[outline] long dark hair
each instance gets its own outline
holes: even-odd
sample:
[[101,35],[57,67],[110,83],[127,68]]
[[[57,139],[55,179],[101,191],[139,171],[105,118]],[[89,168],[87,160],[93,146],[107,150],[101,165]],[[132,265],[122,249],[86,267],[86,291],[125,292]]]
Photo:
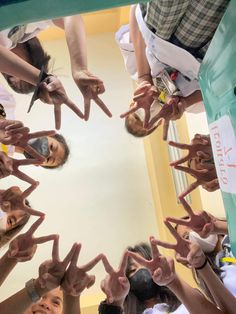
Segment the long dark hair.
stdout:
[[[175,311],[180,305],[181,303],[175,295],[169,288],[164,286],[160,286],[160,288],[158,296],[157,296],[161,303],[164,303],[168,305],[168,311],[171,312]],[[127,297],[124,304],[125,314],[141,314],[145,309],[145,305],[141,302],[130,292]],[[146,243],[142,243],[138,244],[133,247],[128,247],[129,251],[137,253],[143,257],[148,260],[152,260],[151,250],[150,246]],[[126,271],[126,275],[129,279],[129,277],[131,270],[131,260],[129,257]]]

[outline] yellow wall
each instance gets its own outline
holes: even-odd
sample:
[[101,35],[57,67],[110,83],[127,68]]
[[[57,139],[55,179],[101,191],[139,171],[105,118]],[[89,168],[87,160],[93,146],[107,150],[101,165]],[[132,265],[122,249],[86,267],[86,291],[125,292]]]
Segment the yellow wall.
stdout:
[[[83,15],[83,19],[85,24],[86,34],[88,35],[92,35],[110,32],[116,32],[121,25],[128,23],[129,19],[129,6],[122,7],[113,9],[105,10],[89,13]],[[39,39],[44,40],[52,40],[57,39],[64,38],[64,31],[56,27],[50,27],[50,28],[40,33]]]

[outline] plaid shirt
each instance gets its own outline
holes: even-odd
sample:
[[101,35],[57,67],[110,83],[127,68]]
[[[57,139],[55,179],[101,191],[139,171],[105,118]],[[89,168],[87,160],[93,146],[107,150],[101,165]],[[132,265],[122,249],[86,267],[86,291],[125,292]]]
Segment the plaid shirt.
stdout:
[[150,30],[163,39],[171,42],[187,50],[194,55],[201,58],[204,56],[212,38],[225,10],[230,0],[158,0],[139,4],[145,21]]

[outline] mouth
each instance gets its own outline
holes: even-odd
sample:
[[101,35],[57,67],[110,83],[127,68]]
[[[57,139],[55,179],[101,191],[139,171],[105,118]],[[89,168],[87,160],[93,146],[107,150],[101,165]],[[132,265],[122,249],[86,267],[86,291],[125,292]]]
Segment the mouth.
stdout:
[[37,311],[32,311],[32,314],[48,314],[43,310],[35,310]]

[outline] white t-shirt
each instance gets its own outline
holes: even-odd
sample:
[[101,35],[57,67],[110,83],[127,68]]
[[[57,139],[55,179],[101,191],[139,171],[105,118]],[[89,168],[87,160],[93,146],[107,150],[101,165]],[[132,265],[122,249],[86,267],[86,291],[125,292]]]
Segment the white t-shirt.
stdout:
[[[10,94],[1,84],[0,86],[0,119],[16,120],[15,119],[15,111],[16,103],[14,98],[12,94]],[[15,151],[15,147],[11,145],[5,145],[1,143],[0,144],[0,151],[2,151],[11,156],[14,152]]]
[[221,270],[224,271],[221,276],[221,277],[223,281],[224,286],[236,297],[236,265],[234,264],[230,265],[226,265],[221,267]]
[[32,38],[37,36],[38,33],[52,25],[54,25],[52,21],[48,20],[44,21],[17,26],[7,29],[6,29],[0,32],[0,44],[8,49],[13,49],[18,43],[22,43],[27,41]]
[[[168,306],[165,304],[157,304],[152,308],[147,309],[142,313],[145,314],[164,314],[169,313],[168,310]],[[171,312],[171,314],[190,314],[182,303],[174,312]]]

